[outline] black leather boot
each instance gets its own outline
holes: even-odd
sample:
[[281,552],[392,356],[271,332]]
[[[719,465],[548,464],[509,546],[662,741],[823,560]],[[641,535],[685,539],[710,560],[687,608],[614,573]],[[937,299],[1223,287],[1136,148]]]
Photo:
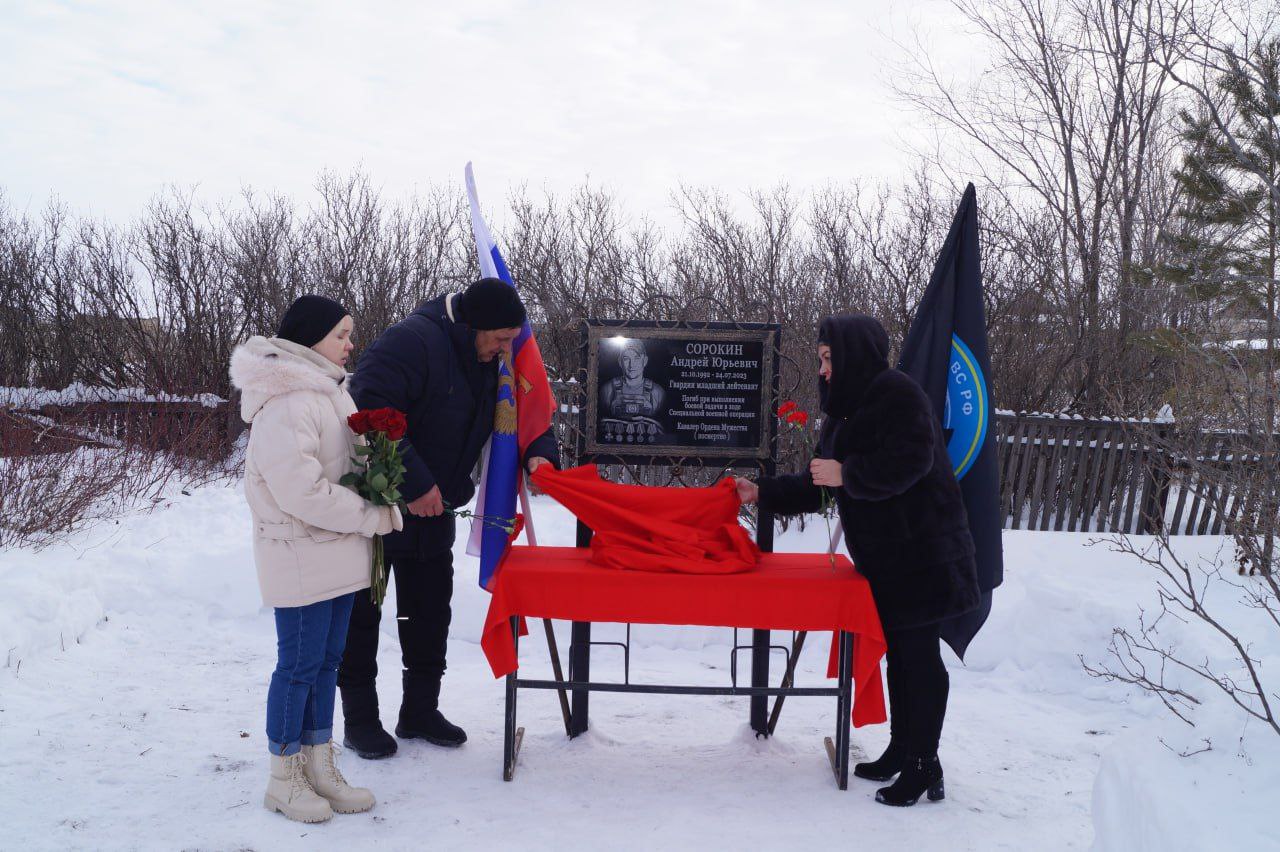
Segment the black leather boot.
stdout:
[[422,739],[439,746],[448,747],[459,747],[468,740],[464,730],[448,721],[437,708],[441,685],[440,679],[427,676],[420,676],[405,672],[403,676],[404,694],[395,735],[403,739]]
[[854,768],[854,776],[879,783],[889,781],[902,770],[906,762],[908,737],[908,702],[903,692],[905,677],[896,653],[891,653],[886,679],[889,702],[890,741],[882,755],[874,761],[857,763]]
[[344,729],[343,746],[364,759],[381,759],[394,755],[398,747],[395,739],[383,729],[379,719],[378,699],[375,684],[342,687],[340,691],[344,717]]
[[936,755],[928,758],[908,757],[898,779],[891,785],[876,791],[876,801],[882,804],[901,807],[914,805],[922,794],[927,794],[928,801],[942,801],[945,796],[943,770]]
[[854,775],[860,778],[880,782],[889,781],[902,770],[906,761],[906,750],[902,740],[891,736],[890,742],[881,756],[876,761],[857,763],[854,768]]

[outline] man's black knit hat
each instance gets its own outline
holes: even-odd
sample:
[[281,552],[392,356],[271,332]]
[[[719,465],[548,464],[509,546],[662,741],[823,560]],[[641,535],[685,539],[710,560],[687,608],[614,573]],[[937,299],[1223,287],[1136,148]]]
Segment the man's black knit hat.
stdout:
[[490,330],[516,328],[523,325],[527,317],[526,310],[514,287],[497,278],[483,278],[471,284],[457,299],[456,307],[459,321],[466,323],[476,330]]

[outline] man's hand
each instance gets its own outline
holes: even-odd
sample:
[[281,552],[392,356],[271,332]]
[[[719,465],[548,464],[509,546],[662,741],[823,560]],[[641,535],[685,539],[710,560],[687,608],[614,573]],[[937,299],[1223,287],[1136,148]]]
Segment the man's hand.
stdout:
[[407,505],[408,512],[419,517],[436,517],[441,515],[444,511],[443,499],[438,486],[433,486],[431,490]]
[[[544,457],[531,457],[527,463],[527,470],[531,476],[540,466],[547,465],[554,470],[554,466],[549,460]],[[533,480],[528,480],[528,484],[530,492],[535,495],[540,495],[544,492],[531,481]]]
[[758,485],[754,482],[748,479],[739,477],[734,477],[734,481],[739,498],[742,503],[747,505],[754,504],[758,501],[759,493]]
[[842,465],[840,461],[829,459],[813,459],[810,464],[810,471],[813,482],[816,486],[839,487],[843,484]]

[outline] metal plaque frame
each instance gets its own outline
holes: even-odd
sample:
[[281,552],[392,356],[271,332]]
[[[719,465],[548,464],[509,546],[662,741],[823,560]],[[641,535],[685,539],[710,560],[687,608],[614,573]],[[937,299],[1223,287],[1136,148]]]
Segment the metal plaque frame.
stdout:
[[[777,423],[774,414],[774,406],[778,395],[780,324],[679,321],[639,321],[590,318],[582,321],[581,332],[582,362],[585,367],[585,399],[580,407],[579,440],[579,462],[661,465],[687,465],[710,461],[728,467],[772,467],[775,461]],[[598,342],[624,333],[630,338],[762,344],[762,354],[758,445],[751,447],[692,447],[673,444],[627,447],[600,441],[595,429],[598,420],[599,388],[597,383],[599,370]]]

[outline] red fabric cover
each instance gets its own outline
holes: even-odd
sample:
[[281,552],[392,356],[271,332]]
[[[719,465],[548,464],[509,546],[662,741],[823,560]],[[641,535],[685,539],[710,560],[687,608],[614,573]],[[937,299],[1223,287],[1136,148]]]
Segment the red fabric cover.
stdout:
[[604,568],[696,574],[725,574],[749,571],[759,562],[760,550],[738,521],[740,504],[733,481],[728,478],[709,488],[653,487],[610,483],[601,479],[595,464],[559,471],[544,464],[532,477],[532,482],[567,508],[593,531],[591,564]]
[[[762,554],[754,570],[732,575],[694,575],[641,571],[601,571],[589,563],[590,555],[584,548],[512,546],[496,583],[480,642],[496,678],[517,670],[518,662],[509,620],[513,615],[596,622],[721,626],[778,630],[843,631],[854,632],[853,679],[856,694],[851,718],[856,726],[885,722],[886,715],[879,663],[885,652],[885,640],[869,586],[845,556],[838,556],[834,571],[826,554]],[[834,640],[828,677],[836,677]]]

